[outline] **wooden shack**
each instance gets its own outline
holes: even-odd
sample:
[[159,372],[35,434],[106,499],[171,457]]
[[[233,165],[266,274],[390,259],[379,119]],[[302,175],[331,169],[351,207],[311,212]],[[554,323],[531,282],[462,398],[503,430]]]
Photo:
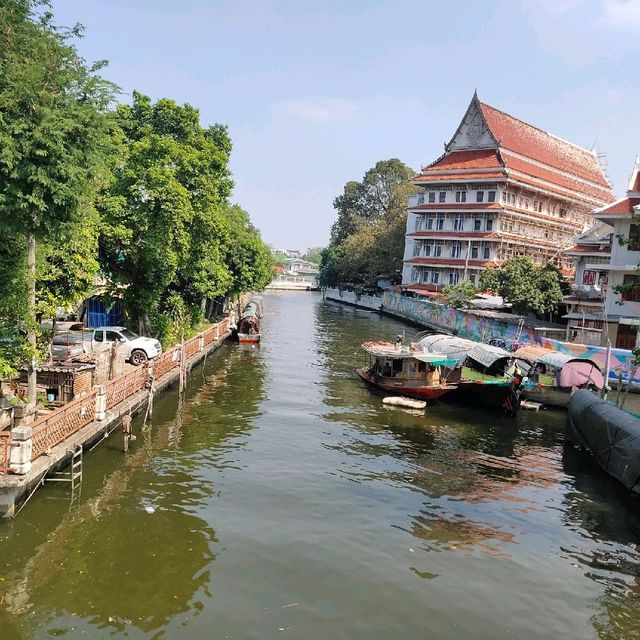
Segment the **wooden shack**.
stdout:
[[[46,393],[47,401],[64,404],[90,391],[93,387],[95,364],[87,363],[53,363],[37,366],[36,371],[38,392]],[[24,367],[20,372],[19,385],[27,385],[27,371]]]

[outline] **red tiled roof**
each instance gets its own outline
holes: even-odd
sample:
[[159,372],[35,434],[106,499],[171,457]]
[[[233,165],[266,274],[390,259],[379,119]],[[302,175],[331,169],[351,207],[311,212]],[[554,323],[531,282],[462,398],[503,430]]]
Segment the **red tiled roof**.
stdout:
[[507,168],[537,179],[583,194],[591,196],[601,201],[612,201],[613,197],[609,187],[600,187],[585,183],[557,173],[553,171],[515,157],[508,153],[503,154]]
[[[485,180],[489,181],[499,179],[503,180],[507,178],[504,172],[469,173],[455,173],[457,172],[447,173],[427,173],[417,175],[413,180],[414,183],[429,182],[462,182],[470,180]],[[425,171],[430,171],[430,169],[426,169]]]
[[432,210],[445,211],[454,210],[501,209],[504,207],[498,203],[431,203],[416,206],[411,208],[417,210]]
[[568,254],[573,253],[581,254],[586,253],[602,253],[608,255],[611,253],[611,248],[608,246],[603,247],[599,245],[591,245],[579,244],[564,251]]
[[462,169],[501,168],[502,164],[499,159],[495,149],[480,149],[478,150],[468,150],[454,151],[442,157],[431,164],[426,168],[439,170]]
[[484,103],[480,102],[480,107],[491,132],[501,147],[511,150],[524,156],[580,177],[600,185],[608,189],[610,188],[602,172],[595,154],[552,135]]
[[633,185],[632,186],[631,191],[636,192],[640,192],[640,170],[636,175],[636,177]]
[[606,207],[601,208],[594,211],[593,215],[597,218],[611,216],[629,216],[633,214],[633,207],[640,205],[640,198],[623,198]]

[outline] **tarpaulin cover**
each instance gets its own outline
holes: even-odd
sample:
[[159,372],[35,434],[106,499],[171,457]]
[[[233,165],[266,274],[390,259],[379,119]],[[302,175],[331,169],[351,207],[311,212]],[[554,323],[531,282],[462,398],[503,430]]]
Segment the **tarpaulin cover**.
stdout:
[[562,368],[557,378],[559,387],[583,387],[589,385],[593,385],[600,389],[604,386],[604,377],[600,370],[595,364],[590,361],[578,361],[574,360],[565,364]]
[[572,395],[568,409],[566,436],[569,440],[589,450],[604,470],[635,492],[640,494],[640,420],[617,408],[587,390],[578,390]]

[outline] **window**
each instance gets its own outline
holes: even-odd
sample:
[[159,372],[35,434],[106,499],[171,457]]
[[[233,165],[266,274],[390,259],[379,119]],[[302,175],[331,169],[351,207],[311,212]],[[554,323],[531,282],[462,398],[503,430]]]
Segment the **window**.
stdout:
[[94,334],[94,340],[97,342],[103,342],[104,340],[104,332],[102,331],[95,331]]
[[412,267],[411,276],[411,282],[418,282],[421,271],[418,267]]
[[453,242],[451,245],[451,257],[454,258],[459,258],[461,253],[461,243],[459,242]]
[[567,214],[567,208],[565,207],[560,207],[559,212],[559,214],[561,218],[565,218]]
[[442,248],[442,241],[438,240],[435,241],[434,250],[434,257],[439,257],[441,256]]
[[420,205],[424,204],[424,193],[419,193],[417,196],[417,204]]
[[414,243],[413,250],[413,257],[416,257],[420,255],[422,244],[423,243],[419,241],[415,241]]
[[456,202],[459,203],[465,203],[466,201],[466,191],[456,191]]
[[443,230],[445,217],[444,214],[438,214],[436,220],[436,230]]
[[114,331],[106,331],[106,341],[109,342],[117,342],[121,339],[121,335],[118,333]]
[[424,216],[418,215],[420,216],[416,216],[415,223],[415,231],[419,231],[422,230],[424,222]]
[[435,203],[435,192],[430,192],[428,195],[428,202],[431,203]]
[[439,271],[435,270],[431,272],[431,282],[435,284],[438,284],[439,280]]
[[420,273],[421,277],[420,281],[423,283],[428,283],[429,275],[429,271],[426,269],[421,269]]
[[582,285],[592,285],[596,284],[597,275],[595,271],[587,270],[583,271]]
[[475,219],[474,222],[474,231],[480,231],[481,229],[481,220],[479,219]]
[[490,259],[490,247],[486,246],[483,249],[483,258],[486,260]]
[[464,217],[459,214],[454,217],[454,231],[463,231],[464,229]]
[[476,281],[476,275],[474,274],[470,274],[469,277],[469,281],[473,284],[475,285]]
[[629,251],[640,251],[640,224],[631,224],[630,227],[628,246]]
[[493,227],[493,220],[492,218],[488,218],[486,221],[486,226],[485,224],[486,231],[492,231]]
[[428,214],[425,218],[425,227],[428,231],[433,229],[434,215],[432,214]]
[[489,191],[488,194],[488,202],[492,203],[496,201],[496,191]]
[[507,193],[504,191],[503,190],[501,198],[503,203],[505,203],[507,199]]
[[471,248],[471,258],[473,259],[477,259],[478,257],[479,248],[478,248],[477,244],[474,243]]
[[439,201],[440,203],[444,203],[446,199],[446,192],[442,191],[440,192],[439,193]]
[[622,300],[636,302],[640,302],[640,277],[633,275],[625,275],[623,280],[623,284],[626,288],[622,293]]
[[476,202],[480,203],[484,201],[484,191],[477,191],[476,194]]
[[426,256],[430,256],[431,254],[431,244],[424,243],[424,250],[423,255]]
[[450,272],[449,277],[449,283],[452,284],[457,284],[459,281],[459,273],[457,270],[455,271]]

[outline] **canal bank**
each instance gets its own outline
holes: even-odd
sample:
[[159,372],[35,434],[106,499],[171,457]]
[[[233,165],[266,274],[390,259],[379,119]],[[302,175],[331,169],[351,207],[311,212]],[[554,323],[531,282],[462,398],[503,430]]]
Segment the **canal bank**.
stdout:
[[493,412],[436,405],[421,417],[387,408],[352,375],[362,363],[361,342],[398,335],[407,326],[386,316],[323,302],[319,293],[281,293],[264,295],[263,341],[259,348],[244,348],[227,341],[191,374],[182,401],[174,387],[156,399],[152,426],[142,430],[142,416],[133,419],[137,439],[123,456],[120,440],[109,439],[89,454],[81,496],[72,506],[67,486],[46,485],[15,520],[0,523],[0,636],[3,640],[66,637],[200,640],[206,638],[381,640],[391,637],[445,640],[512,638],[534,640],[558,637],[570,640],[624,640],[637,637],[640,621],[638,597],[640,525],[635,504],[590,458],[564,446],[564,414],[548,412],[522,414],[513,422]]
[[[122,423],[153,403],[154,397],[179,382],[181,376],[187,376],[191,368],[207,357],[210,352],[218,348],[230,335],[229,320],[225,319],[204,332],[142,366],[98,387],[91,392],[35,423],[33,427],[23,427],[14,429],[10,446],[18,446],[26,461],[14,466],[25,470],[18,474],[0,474],[0,518],[12,518],[26,501],[48,480],[69,482],[74,487],[82,481],[82,452],[110,436]],[[67,479],[58,475],[71,464]],[[73,469],[74,453],[77,453],[77,468]]]

